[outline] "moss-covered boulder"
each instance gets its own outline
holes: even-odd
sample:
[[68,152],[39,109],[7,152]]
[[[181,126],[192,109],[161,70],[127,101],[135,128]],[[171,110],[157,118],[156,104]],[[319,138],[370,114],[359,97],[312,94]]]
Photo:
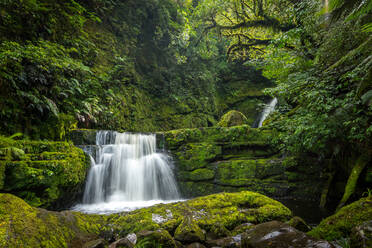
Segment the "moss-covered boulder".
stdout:
[[[72,213],[63,213],[53,212],[35,208],[29,205],[21,199],[10,194],[0,194],[0,247],[10,248],[17,247],[32,247],[36,248],[41,247],[67,247],[71,244],[81,244],[86,239],[97,237],[91,233],[86,232],[82,229],[77,228],[76,224],[76,220]],[[74,247],[79,247],[78,245]]]
[[191,215],[186,215],[181,223],[177,228],[174,235],[176,239],[182,242],[189,243],[203,241],[205,240],[205,234],[203,231],[197,224],[193,219]]
[[78,198],[85,180],[87,171],[90,165],[90,161],[84,152],[71,143],[65,142],[59,142],[37,141],[3,139],[0,145],[0,149],[2,156],[0,156],[0,186],[3,191],[12,193],[24,199],[33,206],[49,208],[59,208],[72,203]]
[[372,219],[372,196],[365,198],[363,198],[353,203],[342,208],[335,214],[323,220],[318,226],[308,233],[310,235],[315,237],[324,239],[329,240],[337,240],[343,238],[348,238],[352,232],[352,229]]
[[238,111],[234,110],[232,110],[223,115],[217,125],[221,127],[227,127],[238,126],[248,124],[248,120],[246,116],[242,113]]
[[[8,194],[0,194],[0,246],[8,248],[19,247],[82,247],[90,242],[102,238],[107,243],[127,237],[136,233],[138,247],[155,247],[150,245],[162,243],[164,247],[175,247],[176,242],[173,236],[187,244],[197,239],[204,242],[204,230],[207,236],[215,235],[224,236],[241,224],[250,222],[256,224],[272,220],[287,221],[291,216],[290,210],[278,202],[260,194],[252,192],[242,192],[240,193],[222,193],[193,199],[187,201],[168,204],[160,204],[152,207],[140,209],[131,212],[108,215],[90,215],[77,212],[66,211],[62,212],[54,212],[32,207],[18,197]],[[154,215],[162,217],[160,222]],[[184,238],[191,234],[192,239]],[[190,216],[190,219],[185,219],[185,216]]]
[[135,247],[142,248],[152,248],[156,247],[169,248],[175,248],[176,244],[173,238],[172,237],[166,230],[162,229],[160,229],[153,231],[149,231],[145,230],[138,233],[137,236],[137,243]]
[[296,248],[312,247],[313,248],[335,248],[333,245],[326,241],[319,240],[309,236],[304,233],[297,230],[287,224],[276,221],[269,222],[257,225],[242,235],[242,247],[255,248],[265,248],[272,247],[283,248],[287,247]]

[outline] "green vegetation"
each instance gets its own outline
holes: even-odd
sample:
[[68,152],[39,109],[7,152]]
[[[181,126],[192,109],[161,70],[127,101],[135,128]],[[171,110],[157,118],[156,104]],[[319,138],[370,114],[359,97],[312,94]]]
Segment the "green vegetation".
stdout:
[[329,217],[323,220],[316,228],[309,232],[309,234],[315,237],[322,238],[328,240],[337,240],[342,238],[346,238],[350,237],[353,228],[357,226],[362,224],[363,222],[370,221],[372,217],[372,200],[371,196],[366,198],[362,198],[355,202],[340,209],[336,214]]
[[1,190],[7,192],[12,193],[26,200],[30,205],[38,207],[62,207],[73,203],[81,191],[84,183],[89,165],[89,160],[82,150],[75,147],[72,143],[62,142],[45,142],[39,141],[17,140],[6,138],[0,136],[0,182]]
[[[338,201],[337,211],[309,234],[330,240],[354,240],[352,229],[370,219],[370,197],[348,204],[360,198],[369,189],[372,182],[372,1],[358,0],[125,0],[0,0],[0,189],[4,194],[0,194],[0,246],[19,247],[80,247],[88,241],[101,238],[123,237],[131,232],[140,233],[137,247],[173,247],[180,240],[189,243],[196,241],[204,242],[209,234],[216,237],[229,236],[240,224],[259,223],[270,220],[288,220],[289,210],[272,200],[251,192],[236,194],[220,194],[169,205],[162,205],[119,215],[101,216],[67,212],[57,213],[35,208],[59,209],[68,206],[79,197],[90,162],[83,152],[72,144],[94,143],[96,130],[157,132],[164,137],[165,148],[170,150],[176,161],[176,173],[183,196],[195,196],[221,192],[239,192],[249,189],[269,195],[317,199],[324,208],[331,201]],[[266,120],[263,128],[251,129],[263,107],[271,97],[277,97],[279,104]],[[168,209],[174,216],[162,223],[152,221],[153,213],[166,217]]]
[[[90,215],[68,211],[60,213],[48,211],[31,207],[21,199],[9,194],[0,194],[0,244],[4,247],[80,247],[84,244],[101,237],[109,240],[113,237],[124,237],[130,233],[136,233],[138,238],[138,247],[150,247],[149,243],[161,244],[165,247],[174,247],[173,233],[176,239],[184,240],[188,238],[195,238],[195,235],[204,240],[200,233],[202,229],[216,233],[215,227],[216,223],[230,230],[244,222],[259,223],[272,220],[286,221],[290,218],[292,212],[280,203],[257,193],[249,192],[231,194],[223,193],[194,199],[189,201],[156,206],[137,210],[129,213],[115,214],[107,216]],[[159,215],[165,218],[164,222],[158,223],[153,220],[153,215]],[[189,217],[185,221],[184,216],[188,213]],[[111,232],[111,236],[106,236],[106,232]],[[171,217],[167,217],[171,213]]]

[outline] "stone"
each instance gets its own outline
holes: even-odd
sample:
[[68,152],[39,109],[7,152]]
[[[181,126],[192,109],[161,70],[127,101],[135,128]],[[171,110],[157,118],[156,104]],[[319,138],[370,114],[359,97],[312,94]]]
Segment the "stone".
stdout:
[[133,248],[134,246],[125,238],[121,239],[120,239],[109,245],[109,248]]
[[242,235],[242,247],[251,248],[265,248],[269,247],[284,248],[292,247],[293,248],[335,248],[331,243],[313,238],[302,232],[295,229],[287,224],[281,222],[275,221],[269,222],[257,225],[253,228]]
[[186,248],[206,248],[203,244],[199,243],[195,242],[197,243],[193,243],[186,246]]
[[227,237],[220,239],[215,240],[211,240],[207,241],[208,246],[211,247],[215,247],[234,248],[240,248],[241,246],[242,235],[241,234],[231,237]]
[[105,241],[102,239],[96,239],[98,240],[94,240],[87,243],[83,245],[83,248],[105,248]]
[[368,196],[370,197],[363,198],[348,205],[343,207],[333,215],[326,218],[327,219],[322,220],[320,224],[309,232],[307,233],[314,237],[331,241],[336,240],[350,236],[354,227],[361,225],[365,222],[372,220],[372,196]]
[[157,247],[157,245],[160,245],[160,247],[167,248],[173,248],[177,247],[175,241],[170,234],[166,230],[162,229],[159,229],[155,231],[146,231],[148,230],[140,231],[137,235],[137,242],[136,246],[146,248],[150,248]]
[[248,124],[248,120],[244,114],[240,112],[235,110],[231,110],[222,116],[218,124],[216,125],[223,127],[227,127],[238,126]]
[[223,237],[231,236],[231,232],[224,226],[218,223],[214,225],[213,225],[207,234],[207,240],[212,240],[217,239]]
[[231,232],[234,234],[239,234],[247,231],[253,228],[254,226],[254,224],[250,223],[246,223],[242,224],[234,228],[235,229]]
[[305,221],[301,218],[297,216],[296,216],[292,218],[287,222],[286,223],[291,226],[298,230],[303,232],[307,232],[311,230],[311,227],[307,225]]
[[363,223],[353,228],[352,231],[350,238],[351,240],[351,247],[360,248],[368,248],[372,247],[372,220]]
[[189,243],[194,242],[203,241],[205,240],[205,236],[203,231],[193,219],[192,216],[188,215],[186,216],[185,216],[182,222],[177,228],[174,235],[175,239],[180,241],[183,242]]

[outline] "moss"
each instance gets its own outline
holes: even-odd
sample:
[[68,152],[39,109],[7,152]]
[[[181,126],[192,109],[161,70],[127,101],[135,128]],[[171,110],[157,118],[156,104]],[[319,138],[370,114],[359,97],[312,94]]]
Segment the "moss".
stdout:
[[250,179],[265,179],[276,175],[280,175],[284,172],[284,168],[279,161],[270,159],[251,159],[249,160],[233,160],[217,163],[215,167],[217,172],[217,175],[216,179],[222,183],[226,183],[227,180],[238,179],[243,179],[241,180]]
[[181,173],[180,177],[184,180],[191,181],[204,181],[213,179],[215,176],[215,172],[212,170],[204,168],[200,169],[197,169],[191,172],[185,172]]
[[338,209],[345,205],[345,204],[353,193],[354,193],[357,183],[359,177],[361,173],[367,165],[370,159],[370,155],[367,153],[368,154],[363,154],[359,156],[359,157],[356,161],[349,176],[345,189],[344,194],[337,208]]
[[180,240],[178,241],[190,243],[193,242],[204,241],[205,239],[205,235],[201,229],[198,225],[193,219],[191,215],[186,215],[183,220],[182,222],[177,228],[174,235],[175,239]]
[[[8,155],[2,157],[0,161],[1,167],[0,172],[5,170],[0,182],[4,182],[1,188],[7,192],[12,192],[21,197],[34,206],[50,207],[55,204],[67,195],[73,202],[73,196],[70,192],[78,191],[78,188],[82,186],[85,180],[87,170],[89,165],[89,161],[85,153],[80,149],[67,142],[58,142],[30,141],[23,140],[11,142],[12,147],[6,149]],[[13,155],[15,150],[18,155]]]
[[20,199],[9,194],[0,194],[0,247],[67,247],[67,243],[74,237],[74,235],[71,229],[61,223],[58,215],[33,208]]
[[[124,237],[130,233],[138,233],[145,230],[156,236],[142,235],[143,239],[150,241],[156,239],[158,230],[162,230],[160,237],[166,237],[164,241],[173,243],[169,234],[177,234],[186,229],[196,229],[198,234],[204,233],[201,229],[221,235],[228,233],[224,228],[231,230],[240,224],[250,222],[259,224],[263,221],[276,220],[284,221],[290,218],[291,212],[280,203],[260,194],[251,192],[242,192],[240,193],[222,193],[193,199],[188,201],[169,204],[160,204],[152,207],[140,209],[132,212],[108,215],[91,215],[75,212],[66,211],[61,213],[48,211],[31,207],[21,199],[9,194],[0,194],[0,246],[5,247],[71,247],[73,243],[77,244],[79,240],[85,240],[84,243],[104,236],[108,239],[115,237]],[[162,215],[166,221],[156,224],[152,219],[153,214]],[[189,215],[191,223],[184,217]],[[220,230],[217,226],[225,227]]]
[[136,235],[138,238],[135,247],[138,248],[154,248],[158,247],[165,248],[172,248],[176,247],[176,244],[172,237],[166,230],[162,229],[159,229],[155,231],[142,231]]
[[258,129],[252,128],[246,125],[241,126],[227,127],[216,127],[193,129],[182,129],[170,131],[164,133],[166,143],[168,148],[172,150],[176,149],[183,145],[190,143],[218,143],[245,142],[249,141],[252,145],[254,144],[261,145],[268,144],[273,134],[272,130],[264,129]]
[[[123,235],[142,230],[156,230],[160,228],[165,228],[171,232],[176,229],[177,225],[183,221],[185,214],[191,215],[196,224],[201,228],[208,231],[216,224],[225,226],[227,229],[231,230],[238,225],[248,222],[257,223],[270,220],[279,220],[284,221],[289,219],[291,215],[290,211],[280,203],[260,194],[248,191],[237,193],[223,193],[196,198],[185,202],[154,206],[149,208],[141,209],[119,216],[113,215],[110,220],[111,226]],[[158,224],[152,221],[152,214],[157,214],[163,216],[167,221]],[[165,218],[170,210],[172,214],[172,218]]]
[[182,170],[186,170],[190,171],[201,168],[205,167],[209,161],[212,161],[221,154],[221,147],[213,144],[203,143],[192,143],[186,145],[183,149],[175,154],[178,160]]
[[227,127],[238,126],[248,124],[248,120],[245,115],[240,112],[235,110],[232,110],[223,115],[217,125],[221,127]]
[[318,226],[308,233],[310,235],[319,238],[329,240],[336,240],[349,237],[351,233],[353,227],[360,225],[364,222],[372,219],[372,197],[366,197],[368,198],[363,198],[353,203],[342,208],[335,214],[323,220]]

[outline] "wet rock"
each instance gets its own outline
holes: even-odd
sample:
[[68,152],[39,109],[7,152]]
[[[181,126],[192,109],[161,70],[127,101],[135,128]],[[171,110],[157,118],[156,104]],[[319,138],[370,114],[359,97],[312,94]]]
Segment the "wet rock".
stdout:
[[203,244],[199,243],[195,242],[197,243],[193,243],[185,247],[188,248],[206,248]]
[[227,127],[238,126],[248,124],[248,120],[244,114],[240,112],[235,110],[232,110],[222,116],[220,122],[216,125],[223,127]]
[[370,221],[364,222],[364,223],[360,225],[355,227],[352,229],[351,240],[351,247],[360,248],[365,248],[372,247],[372,220]]
[[292,218],[287,222],[286,223],[291,226],[298,230],[303,232],[307,232],[311,230],[311,227],[307,225],[305,221],[301,218],[297,216],[296,216]]
[[269,247],[284,248],[292,247],[293,248],[334,248],[334,246],[328,242],[320,240],[313,238],[302,232],[295,229],[287,224],[276,221],[269,222],[257,225],[253,228],[247,232],[243,234],[242,239],[242,247],[251,248],[265,248]]
[[214,240],[223,237],[231,236],[231,233],[225,226],[218,223],[218,224],[212,226],[210,230],[207,234],[207,240]]
[[172,237],[167,231],[163,229],[158,229],[160,230],[152,231],[147,231],[147,230],[137,233],[137,246],[139,247],[148,248],[152,248],[160,245],[161,247],[166,248],[173,248],[177,247],[175,241]]
[[133,234],[129,234],[124,238],[120,239],[111,244],[110,244],[109,248],[133,248],[135,245],[137,241],[137,237],[136,234],[132,233]]
[[228,237],[220,239],[207,241],[207,245],[210,247],[214,247],[233,248],[237,248],[241,247],[242,235],[237,235],[232,237]]
[[83,248],[104,248],[105,246],[105,241],[102,239],[96,239],[98,240],[94,240],[87,243],[83,245]]
[[250,223],[246,223],[242,224],[234,228],[235,229],[231,232],[234,234],[239,234],[247,231],[253,228],[254,226],[254,224]]
[[205,235],[203,231],[197,224],[193,219],[191,216],[185,216],[182,222],[177,228],[174,235],[175,239],[180,241],[183,242],[190,243],[194,242],[203,241],[205,240]]

